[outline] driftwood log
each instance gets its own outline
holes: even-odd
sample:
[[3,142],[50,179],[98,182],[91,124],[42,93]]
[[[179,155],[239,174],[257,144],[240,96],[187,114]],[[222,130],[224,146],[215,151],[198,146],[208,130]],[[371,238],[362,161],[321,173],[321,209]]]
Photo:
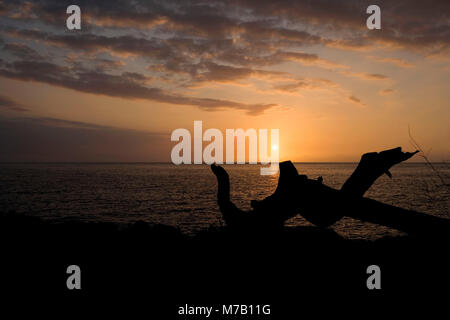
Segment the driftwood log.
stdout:
[[261,201],[251,200],[252,211],[244,211],[236,207],[230,199],[230,183],[228,174],[223,167],[212,164],[211,168],[218,181],[218,206],[228,227],[239,229],[274,229],[281,228],[286,220],[300,213],[308,221],[319,227],[327,227],[333,224],[344,216],[350,217],[358,220],[387,226],[410,234],[447,235],[450,230],[450,220],[382,203],[362,196],[381,175],[386,174],[391,177],[389,170],[391,167],[412,157],[418,151],[411,153],[405,152],[399,147],[377,153],[367,153],[362,156],[360,162],[354,172],[339,190],[323,185],[321,176],[316,180],[309,179],[306,175],[299,175],[292,162],[288,161],[279,163],[280,171],[278,186],[274,193]]

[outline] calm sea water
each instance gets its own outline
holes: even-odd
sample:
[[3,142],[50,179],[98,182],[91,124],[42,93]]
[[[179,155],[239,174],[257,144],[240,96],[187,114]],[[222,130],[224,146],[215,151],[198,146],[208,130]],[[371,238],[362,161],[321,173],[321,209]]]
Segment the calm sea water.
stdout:
[[[0,164],[0,211],[5,212],[23,213],[57,221],[77,220],[90,221],[105,221],[119,223],[129,223],[142,220],[152,223],[161,223],[179,227],[183,232],[194,233],[202,229],[223,224],[216,200],[216,179],[207,165],[193,165],[177,166],[170,164],[73,164]],[[448,187],[444,187],[435,173],[425,164],[406,163],[392,168],[393,180],[383,175],[372,187],[366,195],[379,201],[436,215],[450,218],[450,192]],[[271,194],[276,188],[278,176],[261,176],[257,165],[224,165],[231,177],[232,199],[240,208],[249,209],[251,199],[261,199]],[[339,189],[356,167],[357,163],[299,163],[295,165],[299,172],[313,178],[323,176],[325,184]],[[387,235],[398,234],[393,230],[383,227],[356,221],[349,218],[345,218],[332,227],[339,233],[349,238],[373,239]],[[446,164],[435,165],[448,184],[450,175],[450,167]],[[309,224],[302,218],[298,216],[288,221],[287,225],[305,225]]]

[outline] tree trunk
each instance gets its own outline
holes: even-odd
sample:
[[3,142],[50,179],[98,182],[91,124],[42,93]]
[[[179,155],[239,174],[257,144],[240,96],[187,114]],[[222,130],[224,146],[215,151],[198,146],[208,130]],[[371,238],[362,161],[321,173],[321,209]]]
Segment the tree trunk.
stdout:
[[292,162],[288,161],[280,163],[280,176],[276,191],[270,196],[261,201],[252,200],[251,205],[253,210],[247,212],[239,209],[230,201],[230,187],[228,174],[221,166],[212,165],[211,167],[218,180],[218,203],[227,226],[245,228],[272,228],[282,226],[286,220],[299,213],[306,219],[317,226],[326,227],[331,225],[343,217],[346,216],[366,222],[379,224],[412,234],[431,233],[437,232],[441,234],[450,230],[450,220],[400,208],[362,197],[379,176],[385,173],[391,177],[389,170],[392,166],[410,158],[416,153],[403,153],[400,147],[378,153],[368,153],[363,155],[359,164],[353,173],[340,190],[337,190],[322,184],[322,178],[315,180],[309,179],[304,175],[299,175]]

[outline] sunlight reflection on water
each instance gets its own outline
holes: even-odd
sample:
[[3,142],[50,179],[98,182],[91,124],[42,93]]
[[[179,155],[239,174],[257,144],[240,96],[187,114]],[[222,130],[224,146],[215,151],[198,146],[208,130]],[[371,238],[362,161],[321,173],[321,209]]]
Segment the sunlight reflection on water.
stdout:
[[[0,186],[0,209],[4,212],[13,212],[29,214],[59,221],[69,220],[104,221],[127,223],[142,220],[153,223],[161,223],[177,226],[184,232],[193,233],[211,225],[223,225],[216,201],[216,179],[206,165],[175,166],[171,164],[0,164],[0,170],[3,183]],[[368,192],[367,196],[387,203],[436,215],[447,216],[450,207],[449,188],[439,187],[439,181],[435,175],[427,166],[420,164],[402,164],[391,170],[393,179],[384,176],[379,179]],[[279,175],[261,176],[259,172],[260,167],[255,165],[225,165],[231,180],[231,195],[234,202],[242,209],[250,209],[250,200],[263,198],[271,194],[276,188]],[[323,176],[325,184],[339,189],[357,165],[350,163],[300,163],[295,165],[301,174],[306,174],[311,178]],[[389,234],[396,234],[394,230],[345,218],[332,227],[345,237],[372,239]],[[308,224],[300,215],[288,221],[287,225],[304,225]],[[446,164],[436,166],[444,176],[449,177],[450,171]]]

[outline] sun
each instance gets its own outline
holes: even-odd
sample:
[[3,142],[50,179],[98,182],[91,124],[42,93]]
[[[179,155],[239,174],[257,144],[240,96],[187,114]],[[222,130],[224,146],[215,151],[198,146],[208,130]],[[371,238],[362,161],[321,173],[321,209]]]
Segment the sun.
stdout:
[[278,151],[278,146],[276,145],[272,145],[272,150],[276,151],[277,149]]

